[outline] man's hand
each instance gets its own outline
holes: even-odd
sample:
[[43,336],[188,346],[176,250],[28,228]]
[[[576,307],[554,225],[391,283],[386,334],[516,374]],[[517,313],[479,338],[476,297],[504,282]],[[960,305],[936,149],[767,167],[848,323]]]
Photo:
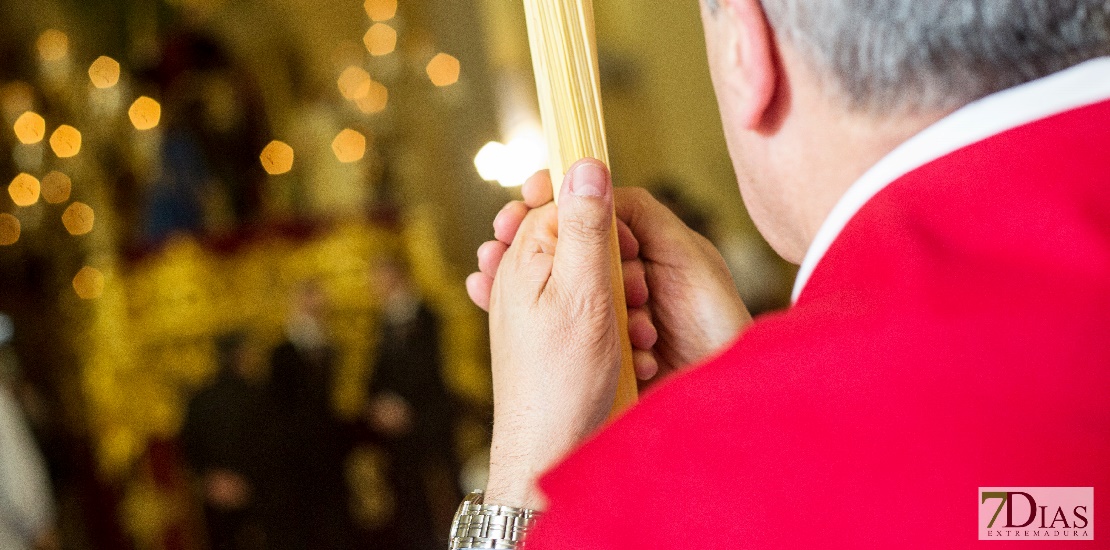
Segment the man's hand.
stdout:
[[[669,210],[642,188],[619,188],[614,191],[631,340],[637,376],[644,381],[700,362],[734,340],[751,319],[736,290],[723,258],[708,240],[690,229]],[[524,200],[511,202],[503,208],[494,221],[495,240],[483,244],[478,253],[480,271],[471,275],[467,281],[468,292],[475,303],[488,311],[490,291],[500,263],[527,215],[552,201],[552,188],[548,172],[540,172],[528,180],[522,189]]]
[[[620,359],[608,263],[613,193],[606,168],[597,161],[585,160],[569,170],[559,209],[554,208],[549,177],[541,172],[524,186],[525,201],[507,204],[495,221],[496,238],[479,249],[480,270],[466,281],[472,300],[490,312],[495,402],[495,417],[488,503],[540,508],[543,504],[533,486],[534,478],[604,422],[614,397]],[[718,252],[641,189],[617,193],[618,229],[637,373],[643,379],[651,378],[661,369],[670,370],[699,361],[731,341],[750,320]]]
[[596,160],[583,160],[569,170],[558,210],[551,203],[533,210],[518,226],[511,246],[499,254],[496,278],[490,280],[488,297],[494,392],[494,419],[490,479],[485,496],[489,503],[534,508],[543,508],[533,480],[603,422],[614,400],[620,365],[620,347],[612,303],[609,248],[612,228],[612,188],[606,168]]

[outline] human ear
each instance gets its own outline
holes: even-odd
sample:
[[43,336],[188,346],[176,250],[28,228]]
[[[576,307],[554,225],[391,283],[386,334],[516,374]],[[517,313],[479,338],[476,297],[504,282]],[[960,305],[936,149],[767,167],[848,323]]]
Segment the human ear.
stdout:
[[716,16],[719,20],[717,24],[723,26],[724,48],[722,60],[725,66],[724,84],[728,93],[733,96],[738,123],[748,130],[757,130],[768,119],[771,102],[779,83],[775,65],[774,44],[769,24],[759,0],[725,0]]

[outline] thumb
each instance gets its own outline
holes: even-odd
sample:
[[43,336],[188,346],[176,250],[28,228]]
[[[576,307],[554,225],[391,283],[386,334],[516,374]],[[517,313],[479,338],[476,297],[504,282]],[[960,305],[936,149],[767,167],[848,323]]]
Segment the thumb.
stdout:
[[570,167],[562,186],[558,208],[558,243],[552,269],[552,279],[570,284],[569,288],[602,288],[610,283],[610,251],[613,232],[613,192],[609,170],[599,160],[585,159]]

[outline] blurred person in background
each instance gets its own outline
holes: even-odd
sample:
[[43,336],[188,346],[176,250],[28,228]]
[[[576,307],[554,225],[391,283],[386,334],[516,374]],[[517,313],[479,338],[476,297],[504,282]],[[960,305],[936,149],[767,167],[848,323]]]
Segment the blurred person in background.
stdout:
[[271,354],[271,376],[264,398],[263,412],[265,420],[263,475],[260,496],[268,547],[274,549],[305,550],[347,549],[352,547],[353,529],[348,510],[348,492],[345,476],[345,458],[350,447],[346,431],[332,404],[336,355],[325,324],[328,311],[327,298],[316,280],[297,284],[292,293],[284,341]]
[[244,334],[236,332],[222,336],[217,343],[219,371],[215,380],[195,395],[190,402],[182,435],[187,460],[200,481],[210,547],[214,550],[243,550],[263,547],[263,535],[255,513],[258,494],[259,435],[262,424],[262,375],[260,361]]
[[[443,547],[442,537],[460,496],[458,480],[459,464],[454,445],[454,402],[443,379],[443,362],[440,349],[440,320],[418,293],[406,263],[398,258],[389,258],[376,265],[372,275],[374,291],[380,294],[383,311],[378,347],[372,362],[373,368],[369,389],[370,400],[366,413],[372,429],[382,437],[389,462],[388,481],[395,498],[395,508],[391,520],[380,534],[390,548],[420,550]],[[440,509],[439,503],[446,503],[446,509]]]
[[58,547],[55,525],[56,515],[54,499],[45,461],[35,441],[25,415],[17,400],[15,388],[19,366],[14,353],[8,345],[12,332],[11,320],[0,313],[0,550],[52,550]]

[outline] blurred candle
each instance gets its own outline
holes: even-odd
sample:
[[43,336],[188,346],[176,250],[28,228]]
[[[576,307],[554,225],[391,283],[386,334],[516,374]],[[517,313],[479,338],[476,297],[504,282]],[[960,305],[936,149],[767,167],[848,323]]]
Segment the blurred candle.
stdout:
[[45,137],[45,121],[42,116],[32,111],[27,111],[21,115],[14,124],[13,129],[19,141],[24,144],[32,144],[40,142]]
[[378,22],[390,20],[396,15],[398,4],[397,0],[367,0],[364,4],[364,9],[371,20]]
[[65,210],[62,216],[62,222],[68,233],[74,236],[78,236],[86,234],[92,231],[94,225],[95,217],[93,209],[86,204],[79,202],[74,202]]
[[332,148],[335,155],[340,162],[345,163],[350,163],[360,160],[364,157],[366,149],[366,137],[361,133],[351,129],[343,129],[332,142]]
[[46,202],[53,204],[58,204],[67,201],[71,195],[72,185],[72,179],[67,175],[58,171],[52,171],[42,178],[41,185],[41,195]]
[[368,51],[374,56],[383,56],[391,53],[395,50],[397,41],[397,31],[392,27],[383,23],[377,23],[370,27],[364,36],[364,43]]
[[19,81],[14,81],[0,87],[0,107],[3,111],[4,117],[13,118],[22,113],[32,110],[34,105],[34,89],[29,84]]
[[75,156],[80,152],[82,141],[81,133],[74,127],[67,125],[61,125],[52,133],[49,143],[51,148],[57,157],[62,158],[69,158]]
[[16,205],[22,207],[30,206],[34,204],[38,201],[40,194],[40,183],[38,179],[26,173],[20,173],[13,179],[8,188],[9,194]]
[[68,36],[64,33],[55,29],[48,29],[41,34],[37,40],[36,45],[40,58],[44,61],[57,61],[65,58],[68,54]]
[[457,58],[445,53],[439,53],[427,64],[426,71],[430,79],[434,85],[439,87],[448,86],[454,84],[458,81],[460,74],[460,63]]
[[100,56],[90,65],[88,73],[91,81],[95,87],[101,89],[110,88],[114,86],[118,83],[120,76],[120,64],[112,58],[105,56]]
[[161,108],[160,104],[155,100],[149,97],[141,96],[134,101],[129,109],[128,114],[131,121],[134,127],[139,130],[149,130],[154,128],[160,123]]
[[100,270],[85,265],[77,274],[72,282],[73,287],[77,295],[82,299],[89,300],[98,298],[102,295],[105,284],[104,276]]
[[6,213],[0,213],[0,246],[6,246],[11,245],[17,242],[20,236],[21,230],[21,226],[19,220],[13,215]]
[[366,114],[374,114],[382,111],[387,107],[389,95],[388,88],[383,84],[376,81],[371,81],[367,95],[363,98],[356,100],[356,104],[361,111]]
[[260,160],[266,172],[271,175],[279,175],[289,172],[292,168],[294,160],[294,150],[287,144],[281,141],[275,140],[267,145],[263,150],[260,156]]
[[352,100],[358,100],[366,97],[369,91],[372,80],[368,72],[361,68],[356,66],[349,66],[343,71],[338,79],[337,84],[341,94],[345,99]]

